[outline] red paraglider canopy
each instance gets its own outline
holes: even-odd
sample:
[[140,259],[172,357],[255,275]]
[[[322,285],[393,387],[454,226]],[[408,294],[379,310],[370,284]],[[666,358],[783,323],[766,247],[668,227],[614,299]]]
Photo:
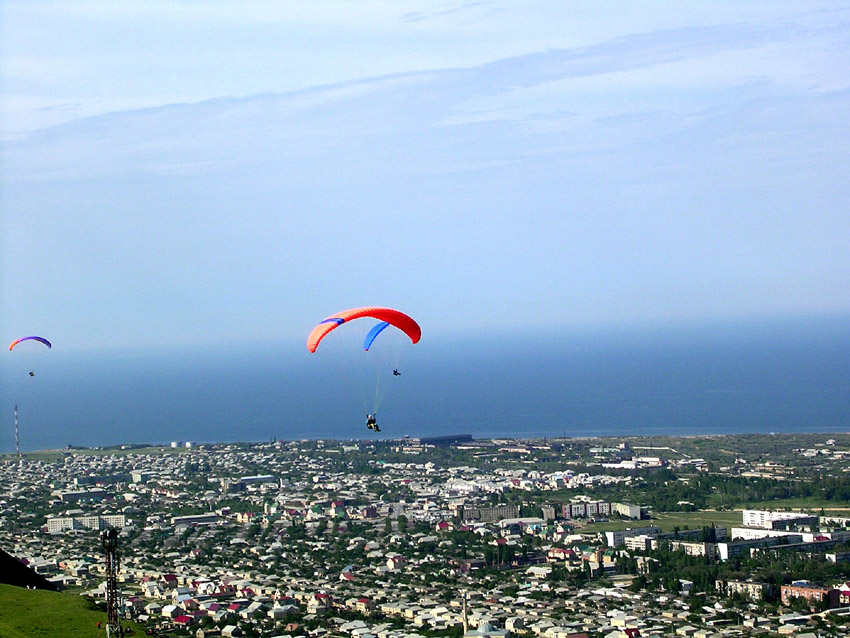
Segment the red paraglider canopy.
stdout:
[[381,321],[385,321],[396,327],[407,335],[415,345],[421,338],[421,329],[415,320],[400,311],[384,307],[361,307],[340,312],[324,320],[313,329],[307,339],[307,347],[310,352],[314,352],[323,338],[329,333],[343,323],[363,317],[370,317]]

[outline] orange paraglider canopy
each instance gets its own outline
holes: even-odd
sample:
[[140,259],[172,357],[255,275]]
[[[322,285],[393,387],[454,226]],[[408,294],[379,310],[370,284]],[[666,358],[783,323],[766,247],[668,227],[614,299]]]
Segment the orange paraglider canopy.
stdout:
[[368,317],[387,322],[402,331],[410,338],[412,343],[417,343],[421,337],[421,329],[417,322],[407,315],[397,310],[384,307],[362,307],[339,312],[324,320],[313,329],[307,339],[307,347],[310,352],[315,352],[320,342],[326,335],[345,322],[364,317]]

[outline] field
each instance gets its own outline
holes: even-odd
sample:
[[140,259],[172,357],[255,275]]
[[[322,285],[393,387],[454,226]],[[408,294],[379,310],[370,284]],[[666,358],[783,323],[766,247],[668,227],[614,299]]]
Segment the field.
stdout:
[[[69,593],[58,593],[40,590],[32,590],[0,584],[0,638],[91,638],[106,635],[106,613],[101,609],[97,609],[91,600]],[[134,623],[122,621],[122,626],[131,629],[135,635],[144,635],[144,628]],[[97,626],[100,621],[101,627]]]
[[[694,512],[665,512],[655,514],[652,519],[645,519],[640,521],[614,520],[608,522],[584,525],[578,530],[583,533],[612,531],[651,525],[659,527],[664,531],[673,531],[675,527],[692,529],[712,525],[729,528],[742,526],[742,507],[732,511],[726,510],[721,511],[709,510]],[[804,510],[820,514],[821,504],[813,504],[812,499],[801,499],[755,502],[747,505],[746,509],[785,510]],[[850,518],[850,507],[842,503],[831,503],[824,507],[824,515]]]
[[780,511],[785,510],[799,510],[819,514],[824,510],[824,514],[830,516],[842,516],[846,517],[850,516],[850,503],[839,501],[830,501],[822,499],[800,497],[794,498],[754,502],[749,502],[737,509],[755,509]]
[[658,526],[664,531],[673,531],[677,526],[681,529],[688,528],[692,529],[712,525],[723,527],[742,526],[742,513],[738,511],[701,511],[699,512],[672,512],[656,514],[653,518],[639,521],[616,520],[603,523],[590,524],[582,527],[579,531],[583,533],[612,531],[651,525]]
[[[47,450],[31,452],[25,452],[22,456],[26,459],[57,463],[62,461],[67,455],[78,456],[125,456],[133,454],[161,455],[170,454],[180,454],[190,452],[195,450],[182,447],[174,448],[167,446],[147,446],[123,449],[115,448],[76,448],[68,450]],[[14,454],[1,454],[0,460],[14,460]]]

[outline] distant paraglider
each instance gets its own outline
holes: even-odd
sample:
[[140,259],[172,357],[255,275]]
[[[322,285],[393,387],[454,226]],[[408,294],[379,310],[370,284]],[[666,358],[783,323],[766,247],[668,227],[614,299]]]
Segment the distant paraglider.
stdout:
[[[29,336],[20,338],[13,341],[9,346],[9,351],[12,351],[16,346],[22,342],[29,341],[35,341],[39,342],[43,344],[48,348],[52,348],[52,344],[46,339],[42,337],[38,336]],[[34,377],[34,371],[30,370],[28,374],[30,377]]]
[[49,348],[52,348],[52,344],[46,339],[42,337],[38,336],[27,336],[14,340],[9,346],[9,351],[12,351],[15,346],[22,342],[32,340],[37,341],[45,345]]
[[386,321],[382,321],[375,325],[367,334],[365,338],[363,347],[365,351],[368,351],[372,344],[380,333],[390,325],[390,323]]

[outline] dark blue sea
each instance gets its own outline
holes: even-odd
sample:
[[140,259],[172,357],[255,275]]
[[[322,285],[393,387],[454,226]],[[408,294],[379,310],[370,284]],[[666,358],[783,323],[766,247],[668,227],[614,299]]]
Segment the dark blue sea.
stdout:
[[621,435],[685,435],[739,433],[838,432],[850,430],[850,318],[712,324],[676,328],[456,334],[424,334],[421,342],[404,353],[399,377],[391,377],[378,417],[383,430],[378,436],[366,429],[363,409],[334,358],[310,356],[301,340],[286,343],[253,343],[214,348],[169,348],[156,351],[64,352],[61,345],[32,357],[5,357],[0,372],[0,452],[14,451],[14,404],[19,406],[20,449],[28,451],[73,445],[90,447],[128,443],[263,441],[274,439],[345,439],[470,433],[475,437],[575,437]]

